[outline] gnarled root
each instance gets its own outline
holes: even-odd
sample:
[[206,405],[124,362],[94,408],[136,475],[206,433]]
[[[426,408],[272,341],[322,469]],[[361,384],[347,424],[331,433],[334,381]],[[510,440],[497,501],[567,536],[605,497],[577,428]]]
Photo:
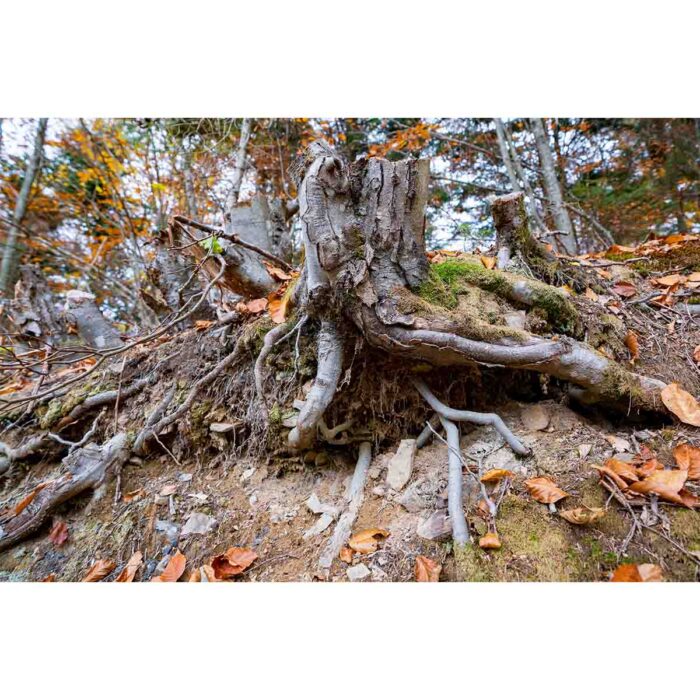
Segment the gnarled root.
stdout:
[[460,454],[460,447],[459,430],[456,424],[450,420],[440,415],[440,420],[446,432],[448,447],[448,511],[452,526],[453,540],[455,544],[464,545],[471,541],[468,528],[464,514],[462,492],[462,460]]
[[262,348],[256,360],[254,368],[254,374],[257,396],[261,401],[265,402],[263,386],[263,370],[265,361],[275,344],[285,336],[288,328],[287,324],[283,324],[273,328],[265,335]]
[[362,442],[359,446],[359,452],[354,473],[346,494],[347,510],[340,516],[330,540],[324,548],[319,561],[321,569],[327,572],[330,568],[334,559],[338,556],[341,548],[350,536],[352,527],[363,501],[364,488],[371,459],[371,442]]
[[120,469],[129,457],[128,443],[126,433],[119,433],[101,446],[90,444],[73,452],[62,461],[69,471],[55,480],[45,484],[24,509],[0,525],[0,551],[7,549],[36,531],[57,506],[88,489],[95,489],[103,483],[109,472]]
[[323,414],[333,398],[336,390],[342,369],[343,357],[343,343],[342,338],[335,324],[330,321],[322,321],[318,342],[317,374],[313,385],[306,398],[305,403],[298,416],[296,426],[289,434],[288,441],[290,446],[297,449],[302,449],[311,445],[316,435],[316,429]]

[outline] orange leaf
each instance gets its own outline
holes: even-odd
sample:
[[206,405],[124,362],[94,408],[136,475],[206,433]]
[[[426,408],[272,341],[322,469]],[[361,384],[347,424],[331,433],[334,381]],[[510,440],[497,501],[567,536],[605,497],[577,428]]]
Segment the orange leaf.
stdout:
[[34,499],[38,493],[48,486],[50,482],[45,482],[39,484],[35,489],[22,500],[14,507],[13,512],[15,516],[19,515]]
[[273,297],[269,302],[268,310],[273,321],[277,324],[283,323],[286,319],[286,312],[290,296],[284,295],[281,297]]
[[268,304],[267,298],[258,298],[245,303],[245,308],[251,313],[259,313],[263,311],[267,308]]
[[196,331],[202,331],[206,330],[212,326],[216,322],[213,320],[205,320],[196,320],[194,324]]
[[611,287],[612,291],[624,298],[635,296],[637,294],[637,290],[635,286],[631,283],[627,282],[619,282]]
[[227,550],[225,554],[216,556],[212,561],[211,566],[217,579],[225,579],[230,578],[239,574],[246,570],[258,557],[255,551],[246,548],[232,547]]
[[349,547],[342,547],[339,556],[340,560],[346,563],[351,564],[353,559],[353,550]]
[[661,398],[665,406],[684,423],[700,427],[700,406],[697,401],[692,395],[685,391],[676,383],[670,383],[661,392]]
[[570,523],[577,525],[589,525],[601,519],[605,515],[606,510],[602,508],[594,508],[580,507],[573,509],[559,511],[559,515]]
[[414,571],[416,582],[438,582],[442,566],[428,557],[420,555],[416,557]]
[[175,582],[183,575],[186,565],[186,557],[178,550],[174,553],[165,568],[161,574],[151,579],[152,582]]
[[499,537],[496,532],[489,532],[480,538],[479,542],[479,546],[483,549],[500,549],[501,545]]
[[688,480],[700,480],[700,448],[695,447],[687,443],[683,443],[674,448],[673,453],[674,458],[679,469],[688,471]]
[[113,561],[99,559],[95,562],[81,582],[96,582],[101,580],[114,570],[116,565]]
[[652,564],[621,564],[614,572],[610,581],[617,582],[658,582],[663,581],[662,571],[659,566]]
[[688,472],[685,470],[659,470],[654,472],[642,481],[633,484],[629,487],[631,491],[644,494],[653,494],[670,501],[685,505],[682,498],[678,494],[687,480]]
[[529,479],[524,482],[527,489],[531,496],[537,501],[541,503],[548,504],[555,503],[569,495],[558,487],[554,481],[548,477],[542,476]]
[[639,467],[637,467],[636,472],[639,477],[644,478],[648,476],[655,471],[664,469],[664,465],[659,462],[656,458],[652,458],[644,463]]
[[63,546],[68,537],[68,529],[64,521],[56,520],[49,534],[49,540],[57,547]]
[[496,482],[504,478],[510,478],[514,476],[514,474],[512,471],[504,469],[493,469],[486,472],[479,480],[484,483]]
[[621,460],[619,460],[613,457],[606,460],[604,465],[627,482],[635,482],[639,480],[639,478],[633,466]]
[[208,565],[203,565],[193,571],[188,581],[189,582],[215,582],[218,580],[212,566]]
[[604,474],[610,477],[620,490],[624,491],[628,488],[628,484],[615,473],[610,467],[606,466],[601,466],[593,464],[592,467],[593,468],[600,472],[601,478],[602,480]]
[[685,281],[686,278],[678,274],[673,274],[654,279],[650,283],[657,286],[662,286],[669,287],[673,286]]
[[693,354],[693,358],[695,362],[700,363],[700,345],[699,345],[694,348]]
[[390,534],[387,530],[375,528],[371,528],[360,531],[351,537],[348,544],[351,549],[362,554],[368,554],[376,551],[378,547],[378,542],[377,538],[386,538]]
[[143,556],[141,552],[137,550],[129,559],[125,567],[115,579],[116,582],[133,582],[136,573],[143,560]]
[[482,255],[480,259],[484,267],[490,270],[495,268],[496,262],[496,258]]
[[43,579],[42,578],[41,582],[54,582],[56,577],[56,574],[52,572]]
[[626,335],[625,340],[625,344],[630,352],[630,356],[631,362],[633,365],[635,361],[639,356],[639,349],[638,338],[635,332],[631,330],[629,330]]

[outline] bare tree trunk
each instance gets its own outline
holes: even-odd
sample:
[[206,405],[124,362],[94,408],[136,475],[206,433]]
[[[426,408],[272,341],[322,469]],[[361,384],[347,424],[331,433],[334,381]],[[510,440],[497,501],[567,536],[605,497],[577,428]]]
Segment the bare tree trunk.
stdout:
[[124,344],[116,330],[112,326],[104,317],[97,306],[94,295],[77,290],[72,290],[67,293],[67,315],[76,325],[80,338],[88,347],[104,350],[122,346]]
[[225,218],[237,206],[241,186],[246,167],[247,149],[251,133],[251,119],[245,117],[242,122],[240,137],[236,153],[235,159],[233,179],[231,189],[227,198]]
[[543,121],[538,118],[530,120],[531,130],[534,136],[542,170],[545,191],[554,222],[559,235],[555,238],[566,253],[572,255],[578,251],[570,217],[564,204],[563,197],[559,181],[557,177],[554,160]]
[[516,174],[506,138],[502,119],[494,119],[500,153],[505,166],[510,184],[513,192],[521,192],[522,190]]
[[35,135],[33,151],[28,161],[20,192],[18,196],[4,248],[2,260],[0,267],[0,293],[9,296],[18,274],[18,248],[17,241],[22,221],[26,213],[31,189],[40,170],[47,123],[47,118],[40,118],[38,122]]

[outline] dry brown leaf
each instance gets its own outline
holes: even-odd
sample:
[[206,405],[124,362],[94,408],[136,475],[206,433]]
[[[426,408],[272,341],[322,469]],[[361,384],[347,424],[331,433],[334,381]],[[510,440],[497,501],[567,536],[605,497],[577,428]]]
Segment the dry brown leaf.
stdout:
[[208,320],[203,319],[199,320],[196,320],[194,324],[196,331],[200,332],[206,330],[212,326],[216,322],[213,320]]
[[655,471],[664,469],[664,465],[659,462],[656,458],[651,458],[642,464],[641,466],[637,467],[636,471],[637,475],[641,478],[645,478],[651,474]]
[[159,494],[160,496],[165,497],[175,494],[177,490],[178,486],[177,484],[168,484],[163,487]]
[[598,294],[596,294],[593,290],[588,287],[587,287],[584,292],[584,296],[590,300],[595,302],[598,301]]
[[208,565],[203,565],[193,571],[188,580],[188,582],[217,582],[218,580],[212,566]]
[[96,582],[101,580],[111,573],[117,565],[113,561],[99,559],[88,571],[86,575],[82,580],[82,582]]
[[56,578],[56,574],[52,572],[43,579],[42,578],[41,582],[54,582]]
[[679,469],[688,471],[688,480],[700,480],[700,448],[692,446],[688,443],[683,443],[674,448],[673,453],[674,458]]
[[482,255],[480,259],[484,267],[490,270],[495,268],[496,262],[496,258]]
[[685,507],[692,509],[694,509],[700,506],[700,497],[697,496],[684,488],[682,488],[678,493],[678,497]]
[[140,551],[136,551],[129,559],[125,567],[115,579],[116,582],[133,582],[136,573],[143,560],[143,555]]
[[479,546],[483,549],[500,549],[501,545],[499,537],[496,532],[488,532],[480,538],[479,542]]
[[548,504],[555,503],[569,495],[558,487],[554,481],[548,477],[544,476],[525,480],[524,483],[528,491],[533,498],[540,503]]
[[245,303],[246,309],[251,313],[259,313],[263,311],[267,308],[268,304],[267,298],[258,298]]
[[650,494],[655,494],[666,500],[684,505],[683,500],[678,494],[687,480],[688,472],[685,470],[659,470],[654,472],[642,481],[630,485],[629,489],[635,493]]
[[651,284],[658,286],[671,287],[677,285],[686,281],[685,277],[681,275],[676,273],[651,280]]
[[700,406],[697,401],[692,395],[685,391],[676,383],[670,383],[661,392],[661,397],[665,406],[684,423],[700,427]]
[[271,317],[274,322],[279,325],[286,320],[287,307],[289,302],[290,296],[284,295],[280,297],[276,296],[270,299],[268,309]]
[[620,477],[609,467],[592,464],[591,466],[595,469],[600,472],[601,480],[604,474],[610,477],[620,490],[624,491],[628,488],[628,484]]
[[693,354],[693,358],[695,362],[700,363],[700,345],[699,345],[694,348]]
[[621,281],[612,286],[611,290],[620,296],[624,298],[628,298],[637,295],[637,290],[634,284],[627,282]]
[[217,579],[226,579],[238,575],[246,570],[258,557],[255,551],[246,548],[232,547],[227,550],[225,554],[219,555],[214,558],[211,564],[214,574]]
[[514,473],[512,471],[504,469],[493,469],[486,472],[479,480],[484,483],[496,482],[504,478],[510,478],[514,477]]
[[136,501],[143,497],[146,493],[145,489],[141,488],[124,494],[123,499],[124,502],[128,503]]
[[441,565],[429,558],[421,555],[416,557],[414,571],[416,582],[438,582],[440,573],[442,569]]
[[639,348],[638,337],[633,330],[629,330],[626,335],[625,340],[625,344],[630,352],[630,360],[633,365],[635,361],[639,356]]
[[639,480],[637,473],[633,465],[613,457],[605,461],[604,465],[610,469],[621,478],[628,482],[635,482]]
[[68,529],[64,521],[56,520],[49,534],[49,540],[57,547],[61,547],[68,538]]
[[16,505],[13,509],[13,514],[16,516],[20,514],[34,499],[38,493],[52,482],[44,482],[36,486],[34,490],[18,503]]
[[343,547],[341,548],[339,556],[340,560],[348,564],[351,564],[353,560],[353,550],[349,547]]
[[658,565],[652,564],[621,564],[613,573],[611,581],[616,582],[659,582],[663,581],[662,569]]
[[352,536],[348,543],[349,547],[355,551],[364,554],[375,552],[378,547],[378,538],[386,538],[390,534],[387,530],[375,528],[370,528],[361,531]]
[[185,555],[178,550],[171,556],[171,557],[163,572],[159,575],[152,578],[150,582],[176,582],[181,577],[185,570],[187,561]]
[[603,518],[606,513],[605,508],[596,508],[581,507],[567,510],[561,510],[558,512],[560,516],[569,522],[576,525],[589,525]]
[[292,275],[291,275],[278,267],[268,264],[266,264],[266,268],[272,277],[279,281],[286,281],[292,279]]

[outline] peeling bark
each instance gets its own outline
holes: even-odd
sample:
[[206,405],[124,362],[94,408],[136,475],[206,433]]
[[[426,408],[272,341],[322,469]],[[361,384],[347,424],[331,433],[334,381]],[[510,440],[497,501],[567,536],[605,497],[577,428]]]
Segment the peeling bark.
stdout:
[[89,347],[104,350],[123,346],[124,344],[116,330],[112,326],[103,316],[96,304],[94,295],[77,290],[72,290],[67,293],[66,312],[69,319],[75,323],[81,340]]

